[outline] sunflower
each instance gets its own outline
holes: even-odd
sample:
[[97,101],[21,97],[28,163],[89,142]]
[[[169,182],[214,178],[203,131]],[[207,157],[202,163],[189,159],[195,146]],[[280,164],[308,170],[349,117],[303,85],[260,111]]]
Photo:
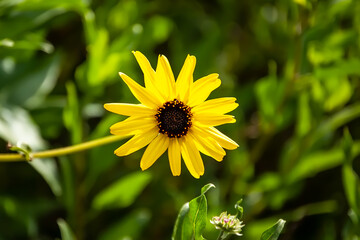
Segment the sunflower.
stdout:
[[139,100],[141,104],[117,103],[108,103],[103,106],[108,111],[129,117],[123,121],[116,123],[110,127],[110,132],[115,135],[132,136],[132,138],[113,152],[118,156],[125,156],[147,146],[140,162],[141,169],[146,171],[167,149],[171,172],[175,176],[179,176],[181,172],[181,156],[192,176],[198,178],[204,174],[204,166],[200,152],[221,162],[226,153],[223,148],[231,150],[238,148],[238,144],[215,128],[215,126],[235,122],[235,118],[227,113],[235,109],[238,105],[235,98],[229,97],[206,100],[212,91],[220,86],[221,82],[217,74],[211,74],[193,82],[193,74],[197,60],[194,56],[188,55],[176,81],[167,58],[163,55],[159,55],[155,72],[146,57],[138,50],[133,53],[144,75],[145,88],[123,73],[118,73],[127,85],[134,96]]

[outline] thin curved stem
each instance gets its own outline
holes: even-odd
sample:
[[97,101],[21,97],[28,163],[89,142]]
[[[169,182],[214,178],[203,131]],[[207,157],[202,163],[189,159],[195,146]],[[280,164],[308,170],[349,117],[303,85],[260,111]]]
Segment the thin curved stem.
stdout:
[[[66,147],[48,150],[37,152],[30,153],[30,155],[31,159],[36,158],[44,158],[55,157],[74,153],[82,151],[103,145],[118,141],[124,138],[124,136],[120,136],[112,135],[113,136],[108,136],[98,139]],[[9,153],[5,154],[0,154],[0,162],[10,162],[27,161],[24,155],[22,154],[17,153],[11,154],[13,153]]]

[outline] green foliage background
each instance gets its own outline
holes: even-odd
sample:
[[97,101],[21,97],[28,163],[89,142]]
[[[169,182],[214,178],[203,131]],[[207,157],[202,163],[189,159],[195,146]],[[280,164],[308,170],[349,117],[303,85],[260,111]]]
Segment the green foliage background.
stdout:
[[[37,159],[30,163],[0,163],[0,239],[53,239],[62,237],[70,240],[73,231],[77,239],[170,239],[177,214],[183,204],[199,195],[201,187],[210,182],[217,186],[207,194],[209,219],[223,211],[231,212],[236,201],[243,197],[244,217],[244,239],[259,239],[262,232],[282,217],[287,223],[281,239],[360,239],[360,187],[359,183],[360,123],[360,2],[356,0],[276,0],[272,1],[204,0],[200,1],[90,0],[0,0],[0,152],[6,152],[7,143],[25,142],[35,150],[65,146],[109,135],[108,126],[124,118],[104,111],[102,104],[110,102],[136,102],[135,98],[118,76],[119,71],[124,72],[141,83],[143,76],[131,52],[138,49],[147,56],[154,67],[159,53],[167,56],[177,75],[188,53],[197,56],[195,79],[211,73],[219,73],[223,84],[209,98],[235,96],[240,106],[233,112],[238,122],[218,128],[239,143],[239,149],[228,152],[223,162],[219,163],[204,156],[205,175],[198,180],[191,177],[184,165],[181,177],[172,177],[166,157],[162,157],[147,172],[140,172],[139,161],[143,151],[121,158],[116,157],[113,152],[122,142],[116,143],[57,159]],[[208,223],[203,237],[214,240],[219,233]]]

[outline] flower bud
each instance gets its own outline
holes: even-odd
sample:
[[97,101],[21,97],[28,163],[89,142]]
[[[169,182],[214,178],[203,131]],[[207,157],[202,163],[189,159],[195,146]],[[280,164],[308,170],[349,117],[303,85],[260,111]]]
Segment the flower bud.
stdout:
[[221,216],[214,216],[210,221],[215,227],[217,229],[224,231],[224,233],[230,234],[234,234],[238,236],[240,236],[243,234],[239,233],[242,231],[242,227],[245,225],[242,225],[242,221],[240,221],[237,217],[233,215],[227,214],[227,212],[223,212],[219,215]]

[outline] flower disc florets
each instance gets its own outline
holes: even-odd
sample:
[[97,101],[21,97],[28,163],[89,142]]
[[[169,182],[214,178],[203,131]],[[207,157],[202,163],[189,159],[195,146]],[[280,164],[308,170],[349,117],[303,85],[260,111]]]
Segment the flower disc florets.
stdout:
[[186,135],[188,131],[192,124],[191,119],[192,115],[191,108],[182,102],[176,99],[164,103],[162,107],[159,107],[157,113],[155,117],[158,123],[157,125],[160,133],[167,134],[169,138],[179,138]]

